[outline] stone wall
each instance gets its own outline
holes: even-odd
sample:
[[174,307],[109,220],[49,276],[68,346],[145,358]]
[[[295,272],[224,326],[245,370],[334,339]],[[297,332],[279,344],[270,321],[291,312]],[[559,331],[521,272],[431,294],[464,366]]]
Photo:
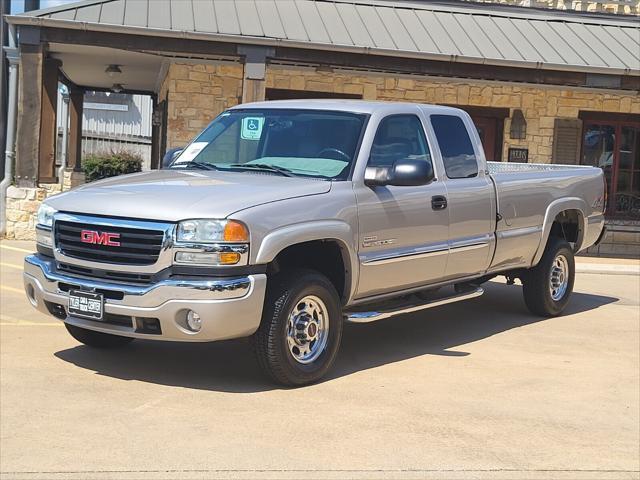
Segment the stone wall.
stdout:
[[167,124],[167,149],[185,145],[209,123],[215,117],[224,110],[239,103],[242,96],[243,65],[231,63],[183,63],[178,62],[170,64],[158,95],[160,100],[168,99]]
[[[485,81],[477,81],[339,70],[318,71],[314,68],[272,64],[267,67],[265,86],[271,88],[315,92],[322,98],[322,92],[358,95],[367,100],[400,101],[483,107],[498,107],[522,110],[527,122],[527,135],[525,140],[513,140],[509,139],[510,119],[505,120],[503,136],[503,158],[507,158],[507,149],[512,146],[529,148],[529,162],[547,163],[551,161],[555,118],[577,118],[579,110],[640,114],[640,95],[583,89],[523,85]],[[231,62],[194,62],[185,60],[170,62],[158,93],[159,101],[167,99],[167,148],[185,145],[223,110],[241,102],[244,70],[242,64]],[[31,189],[10,187],[7,202],[7,238],[34,238],[35,214],[42,200],[66,187],[53,184]],[[624,231],[625,242],[631,238],[633,246],[638,238]],[[64,177],[67,186],[72,179]],[[630,226],[631,231],[637,231],[638,227]],[[632,254],[630,246],[625,249]]]
[[35,188],[20,188],[12,185],[7,189],[6,210],[6,214],[7,222],[5,236],[8,239],[35,240],[35,233],[36,217],[37,211],[42,201],[51,196],[84,183],[85,178],[83,173],[69,171],[65,171],[62,184],[58,183],[52,184],[43,184]]
[[505,119],[503,151],[502,159],[506,159],[508,147],[525,147],[529,149],[529,163],[551,163],[555,118],[577,118],[580,110],[601,111],[621,113],[640,113],[640,96],[632,93],[620,94],[593,90],[528,86],[494,82],[484,82],[456,79],[446,79],[347,72],[319,72],[311,68],[297,68],[277,65],[267,68],[266,88],[357,94],[368,100],[400,101],[483,107],[499,107],[522,110],[527,122],[527,134],[525,140],[513,140],[509,139],[510,119]]

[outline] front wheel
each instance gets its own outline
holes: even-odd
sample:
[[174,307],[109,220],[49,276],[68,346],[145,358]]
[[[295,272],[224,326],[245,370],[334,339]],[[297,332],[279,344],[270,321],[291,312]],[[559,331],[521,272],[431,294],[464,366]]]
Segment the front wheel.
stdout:
[[564,239],[552,238],[549,243],[538,265],[527,272],[523,279],[523,290],[525,303],[530,311],[535,314],[548,317],[559,315],[566,307],[573,289],[575,274],[575,264],[573,251],[568,243]]
[[287,386],[300,386],[316,382],[322,378],[332,366],[338,351],[342,334],[342,316],[340,300],[335,289],[326,277],[313,271],[303,270],[296,270],[282,273],[269,280],[270,284],[268,288],[261,325],[253,337],[253,341],[258,362],[264,372],[277,383]]
[[91,347],[104,349],[121,347],[130,343],[134,339],[132,338],[109,334],[86,329],[65,323],[65,327],[71,336],[78,341],[86,345]]

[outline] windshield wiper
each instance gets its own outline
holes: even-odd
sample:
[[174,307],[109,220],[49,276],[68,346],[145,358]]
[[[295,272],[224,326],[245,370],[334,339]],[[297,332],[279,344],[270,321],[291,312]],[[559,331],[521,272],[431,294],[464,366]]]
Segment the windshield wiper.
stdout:
[[205,170],[219,170],[215,165],[203,162],[193,161],[183,163],[179,163],[171,166],[171,168],[178,167],[178,166],[186,168],[191,168]]
[[285,168],[267,164],[255,164],[230,164],[229,167],[243,168],[250,169],[265,171],[274,172],[286,177],[291,177],[295,176],[291,170]]

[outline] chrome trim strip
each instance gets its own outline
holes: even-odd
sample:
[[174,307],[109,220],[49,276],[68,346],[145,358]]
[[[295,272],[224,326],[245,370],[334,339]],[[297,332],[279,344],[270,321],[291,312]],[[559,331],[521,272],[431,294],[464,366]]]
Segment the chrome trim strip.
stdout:
[[493,238],[491,235],[483,235],[478,237],[465,238],[454,242],[450,245],[446,243],[431,244],[426,246],[397,249],[374,253],[368,253],[359,257],[363,265],[370,266],[382,265],[407,260],[412,260],[426,258],[451,253],[455,253],[488,247]]
[[66,275],[55,271],[55,261],[44,260],[36,255],[30,255],[25,258],[25,274],[38,277],[38,268],[47,283],[55,284],[56,293],[65,293],[58,289],[57,283],[60,282],[78,286],[90,290],[104,290],[124,293],[124,299],[120,301],[109,300],[108,303],[117,303],[126,302],[128,296],[141,297],[167,287],[174,289],[180,289],[181,293],[173,297],[170,295],[165,298],[156,298],[159,305],[164,301],[174,299],[188,300],[189,298],[214,300],[236,298],[244,296],[249,292],[252,282],[250,277],[241,277],[225,278],[214,280],[200,280],[194,279],[178,280],[166,279],[150,285],[140,285],[121,283],[115,283],[93,279]]
[[441,243],[439,244],[434,244],[424,247],[412,247],[408,249],[398,249],[391,252],[387,251],[376,254],[370,254],[361,257],[362,264],[370,266],[381,265],[406,260],[411,260],[447,254],[449,249],[447,243]]
[[451,253],[455,253],[467,251],[474,250],[487,247],[490,244],[487,242],[482,242],[484,243],[479,243],[468,245],[461,246],[457,247],[452,247],[450,250]]
[[506,239],[534,234],[540,234],[542,231],[542,226],[533,226],[531,227],[524,227],[512,229],[504,230],[496,232],[498,239]]
[[403,314],[412,313],[426,309],[444,305],[473,298],[481,296],[485,291],[480,287],[469,292],[434,300],[426,303],[393,310],[388,310],[347,313],[346,320],[353,323],[367,323],[384,319]]
[[491,234],[485,234],[477,236],[469,237],[464,237],[455,239],[450,241],[450,250],[456,250],[467,247],[482,248],[480,247],[488,246],[491,240],[493,233]]

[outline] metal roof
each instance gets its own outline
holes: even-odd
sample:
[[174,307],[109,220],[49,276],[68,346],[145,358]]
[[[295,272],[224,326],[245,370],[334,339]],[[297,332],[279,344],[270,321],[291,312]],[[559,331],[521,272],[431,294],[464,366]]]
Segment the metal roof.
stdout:
[[593,72],[640,75],[640,24],[636,17],[617,17],[479,5],[451,2],[383,0],[87,0],[79,2],[9,17],[10,23],[153,35],[174,36],[232,42],[329,50],[474,63]]

